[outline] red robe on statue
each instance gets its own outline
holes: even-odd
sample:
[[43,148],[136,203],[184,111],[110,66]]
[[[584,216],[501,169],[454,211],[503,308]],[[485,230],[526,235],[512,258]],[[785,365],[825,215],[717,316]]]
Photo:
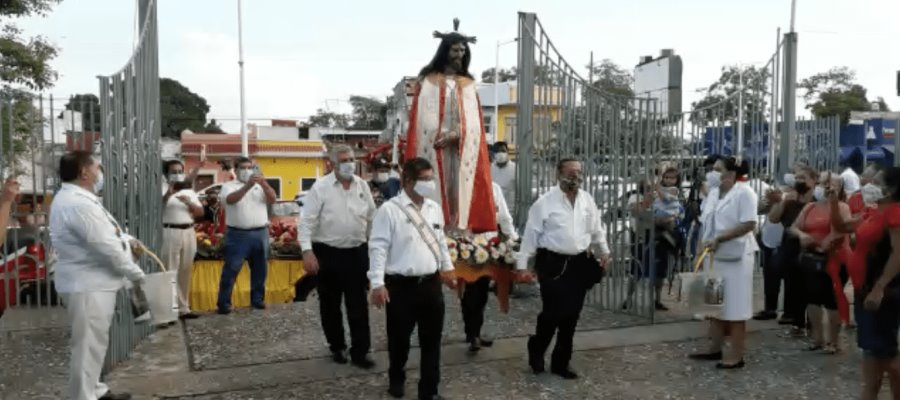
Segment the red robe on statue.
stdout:
[[[465,77],[449,77],[442,74],[432,74],[420,80],[417,86],[409,119],[409,129],[406,142],[405,159],[420,157],[427,159],[436,167],[439,197],[432,198],[443,206],[446,227],[453,229],[468,230],[474,233],[497,231],[497,226],[491,180],[489,155],[487,149],[480,103],[473,79]],[[444,135],[452,135],[459,134],[458,146],[449,146],[442,149],[434,149],[434,143]]]

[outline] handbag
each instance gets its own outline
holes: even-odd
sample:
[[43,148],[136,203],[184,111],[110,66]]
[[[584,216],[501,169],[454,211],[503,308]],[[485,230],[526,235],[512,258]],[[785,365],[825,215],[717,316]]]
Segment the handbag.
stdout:
[[799,264],[803,270],[811,272],[826,272],[828,260],[826,255],[818,253],[803,251],[799,257]]
[[[723,281],[720,275],[714,272],[714,254],[708,249],[704,249],[695,261],[693,272],[678,273],[679,287],[679,301],[686,304],[697,319],[707,319],[717,314],[724,301],[724,294]],[[709,265],[709,270],[700,271],[706,261]]]

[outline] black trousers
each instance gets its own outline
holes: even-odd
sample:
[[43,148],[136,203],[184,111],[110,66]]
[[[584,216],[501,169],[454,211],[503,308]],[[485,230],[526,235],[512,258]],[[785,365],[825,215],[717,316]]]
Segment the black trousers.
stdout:
[[464,325],[464,329],[467,341],[471,341],[476,338],[479,338],[484,319],[484,313],[489,294],[490,278],[484,277],[473,283],[466,283],[463,295],[461,299],[461,306]]
[[784,313],[783,315],[793,320],[793,326],[801,329],[806,327],[806,308],[807,304],[806,295],[806,285],[805,281],[806,275],[799,264],[799,245],[787,244],[789,238],[785,238],[785,240],[777,255],[777,259],[783,274],[785,288],[784,293]]
[[438,393],[438,386],[440,379],[440,353],[445,307],[440,278],[435,274],[423,278],[394,275],[386,275],[385,283],[390,299],[386,306],[386,318],[389,360],[389,378],[391,385],[402,385],[406,379],[405,369],[410,347],[410,338],[414,328],[418,326],[418,336],[421,356],[420,365],[420,380],[418,386],[419,398],[428,398]]
[[366,275],[368,268],[368,254],[366,245],[345,249],[337,248],[314,242],[313,250],[320,264],[317,289],[319,297],[320,314],[323,330],[332,352],[344,351],[347,347],[345,339],[343,318],[341,306],[343,301],[346,308],[352,346],[349,353],[353,359],[364,358],[370,349],[370,330],[367,298],[368,280]]
[[785,267],[778,262],[777,255],[778,249],[774,249],[764,246],[760,246],[762,250],[762,262],[764,285],[764,311],[776,312],[778,308],[778,302],[783,276],[782,272]]
[[551,358],[551,370],[568,368],[573,348],[573,338],[587,292],[591,285],[586,283],[588,279],[585,274],[588,268],[598,268],[586,253],[570,257],[565,260],[541,248],[538,253],[535,263],[539,283],[542,302],[542,309],[537,319],[535,335],[529,340],[529,351],[531,355],[542,359],[555,333],[556,343]]

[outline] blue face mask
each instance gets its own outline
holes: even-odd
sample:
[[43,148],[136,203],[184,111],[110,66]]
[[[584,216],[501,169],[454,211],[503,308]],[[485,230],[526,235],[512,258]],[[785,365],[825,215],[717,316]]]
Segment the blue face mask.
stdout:
[[104,185],[104,176],[102,172],[103,171],[99,172],[94,183],[93,190],[95,194],[99,194],[103,189]]

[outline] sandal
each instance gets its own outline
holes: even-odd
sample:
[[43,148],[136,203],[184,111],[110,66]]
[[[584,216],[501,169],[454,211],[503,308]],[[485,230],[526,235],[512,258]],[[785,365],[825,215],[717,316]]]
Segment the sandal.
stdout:
[[822,344],[813,344],[806,348],[806,351],[812,352],[821,350],[824,348]]

